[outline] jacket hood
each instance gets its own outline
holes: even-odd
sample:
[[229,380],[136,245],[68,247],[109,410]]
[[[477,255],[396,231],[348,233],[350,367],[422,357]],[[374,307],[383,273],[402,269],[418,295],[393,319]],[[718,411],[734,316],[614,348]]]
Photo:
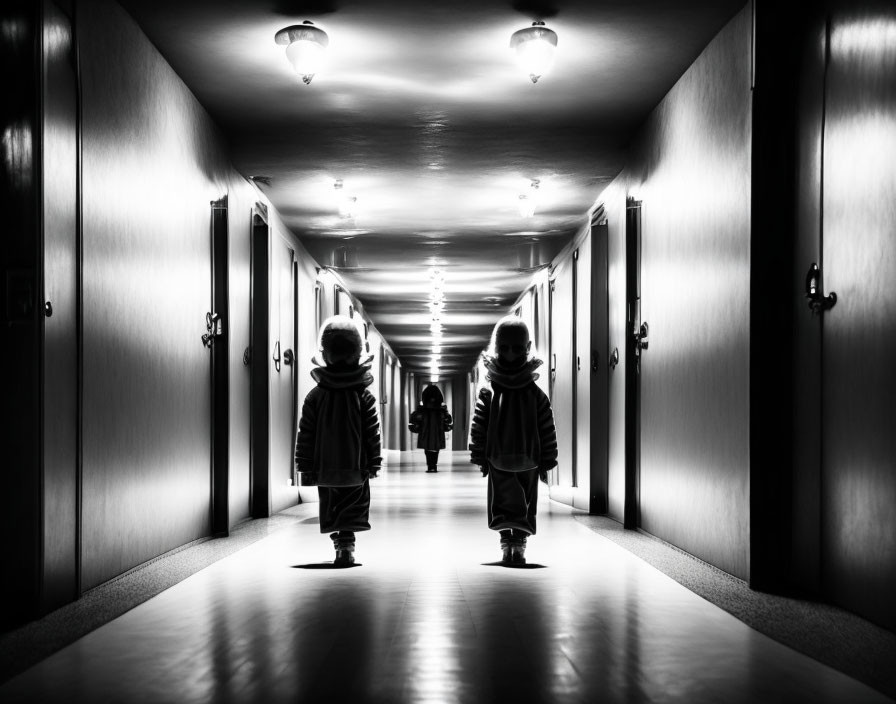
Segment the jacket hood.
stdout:
[[421,395],[422,406],[430,408],[439,408],[444,402],[444,398],[440,389],[437,386],[432,385],[425,387]]
[[533,358],[519,367],[512,368],[502,363],[500,358],[487,355],[482,355],[483,363],[487,371],[486,378],[492,383],[509,389],[521,388],[537,380],[540,375],[534,371],[543,364],[542,360]]
[[[360,364],[341,368],[334,368],[321,365],[311,370],[311,377],[321,386],[332,389],[343,389],[357,387],[366,387],[373,383],[374,379],[371,370],[371,357],[366,360]],[[312,360],[317,364],[317,360]]]

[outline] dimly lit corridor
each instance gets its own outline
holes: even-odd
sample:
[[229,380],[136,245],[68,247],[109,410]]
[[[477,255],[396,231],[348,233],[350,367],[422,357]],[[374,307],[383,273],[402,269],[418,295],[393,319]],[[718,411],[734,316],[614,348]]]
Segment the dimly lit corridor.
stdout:
[[315,510],[295,510],[301,520],[214,564],[89,635],[0,688],[2,701],[251,702],[650,702],[876,702],[888,699],[847,677],[756,632],[570,517],[574,510],[544,498],[540,503],[541,528],[531,542],[529,569],[510,569],[492,564],[499,554],[495,537],[485,526],[484,481],[460,452],[435,475],[424,473],[419,450],[388,466],[373,488],[372,530],[359,538],[359,567],[341,570],[300,568],[325,566],[330,541],[318,534]]
[[[759,0],[6,0],[0,9],[0,52],[6,78],[0,109],[0,413],[0,531],[5,543],[0,588],[0,701],[154,702],[867,702],[896,697],[896,440],[893,429],[896,365],[896,4],[883,0],[823,0],[808,6]],[[539,517],[535,536],[529,510],[537,486]]]

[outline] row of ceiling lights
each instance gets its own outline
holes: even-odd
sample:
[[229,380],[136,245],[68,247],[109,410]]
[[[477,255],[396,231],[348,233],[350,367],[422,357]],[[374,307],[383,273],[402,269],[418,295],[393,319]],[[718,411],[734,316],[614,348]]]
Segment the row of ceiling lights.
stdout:
[[[307,86],[322,67],[329,38],[325,31],[306,20],[300,25],[294,25],[283,29],[274,36],[277,44],[286,46],[286,54],[295,71]],[[544,22],[536,21],[529,27],[514,32],[510,40],[510,48],[515,50],[518,64],[534,84],[549,71],[553,63],[557,40],[556,33],[545,26]],[[442,331],[441,314],[445,307],[444,284],[444,274],[438,269],[433,269],[430,274],[429,308],[431,315],[430,329],[431,337],[431,352],[430,373],[431,381],[437,382],[439,378],[442,346]],[[340,217],[352,219],[357,198],[347,193],[341,178],[334,182]],[[531,217],[535,212],[540,181],[532,178],[529,191],[519,195],[519,212],[522,217]]]
[[431,335],[431,351],[430,374],[432,383],[438,381],[440,370],[442,334],[441,314],[445,306],[444,288],[445,284],[444,275],[440,269],[431,269],[430,276],[429,307],[431,315],[430,329]]
[[[286,54],[295,71],[306,85],[310,83],[317,72],[322,68],[329,39],[325,31],[306,19],[302,24],[289,26],[276,33],[275,42],[279,45],[286,45]],[[557,45],[557,34],[541,21],[534,21],[532,25],[514,32],[510,39],[510,48],[514,50],[518,64],[534,84],[549,71],[553,64],[555,50]]]
[[[340,217],[344,219],[354,219],[356,212],[357,197],[348,192],[342,179],[335,179],[334,186],[337,207]],[[526,218],[533,216],[538,205],[538,199],[540,180],[531,178],[528,191],[520,194],[518,198],[518,207],[520,216]]]

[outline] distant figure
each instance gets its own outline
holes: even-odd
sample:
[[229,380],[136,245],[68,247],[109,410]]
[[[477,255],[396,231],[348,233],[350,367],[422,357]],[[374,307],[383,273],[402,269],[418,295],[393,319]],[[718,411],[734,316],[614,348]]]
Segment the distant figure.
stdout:
[[488,528],[499,531],[503,563],[526,564],[525,553],[528,536],[535,534],[539,479],[547,483],[547,471],[556,466],[557,448],[555,425],[549,399],[535,383],[538,376],[534,370],[543,363],[540,359],[530,358],[531,344],[528,328],[524,321],[514,315],[499,320],[494,329],[490,351],[482,356],[489,387],[482,388],[477,401],[471,428],[471,462],[479,466],[484,476],[488,476]]
[[363,344],[360,332],[352,320],[344,316],[334,316],[325,321],[321,328],[319,345],[322,361],[314,360],[318,367],[310,372],[318,385],[308,393],[304,402],[296,441],[295,460],[304,485],[318,485],[320,526],[321,533],[330,533],[336,553],[334,564],[342,567],[354,564],[355,532],[370,530],[369,517],[370,497],[369,478],[377,476],[381,466],[379,425],[375,399],[367,387],[374,381],[370,369],[371,357],[361,362]]
[[453,428],[453,420],[445,405],[442,393],[436,385],[428,385],[421,394],[421,402],[418,407],[411,415],[408,427],[411,432],[419,434],[418,438],[417,447],[423,449],[425,453],[428,473],[437,472],[437,467],[439,451],[446,447],[445,433]]

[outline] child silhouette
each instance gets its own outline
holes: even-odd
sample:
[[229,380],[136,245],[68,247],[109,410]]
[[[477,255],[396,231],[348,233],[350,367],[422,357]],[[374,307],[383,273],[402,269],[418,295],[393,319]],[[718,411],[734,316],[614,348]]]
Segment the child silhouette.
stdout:
[[379,425],[375,399],[367,387],[373,382],[369,358],[361,362],[363,344],[360,332],[352,320],[344,316],[334,316],[325,321],[320,331],[320,350],[322,361],[314,360],[319,366],[310,372],[318,385],[308,393],[304,402],[296,442],[295,460],[304,484],[317,484],[320,501],[319,512],[321,533],[330,533],[336,553],[334,564],[347,567],[354,563],[355,532],[370,530],[369,518],[370,498],[369,478],[376,477],[381,465]]
[[557,450],[556,433],[550,401],[535,382],[539,375],[534,371],[543,361],[531,357],[531,342],[526,322],[515,316],[508,316],[499,320],[494,329],[490,351],[483,355],[487,384],[479,393],[471,428],[471,462],[479,466],[484,476],[488,476],[488,527],[499,532],[503,563],[525,564],[525,553],[528,536],[535,534],[539,478],[547,483],[547,471],[556,466]]

